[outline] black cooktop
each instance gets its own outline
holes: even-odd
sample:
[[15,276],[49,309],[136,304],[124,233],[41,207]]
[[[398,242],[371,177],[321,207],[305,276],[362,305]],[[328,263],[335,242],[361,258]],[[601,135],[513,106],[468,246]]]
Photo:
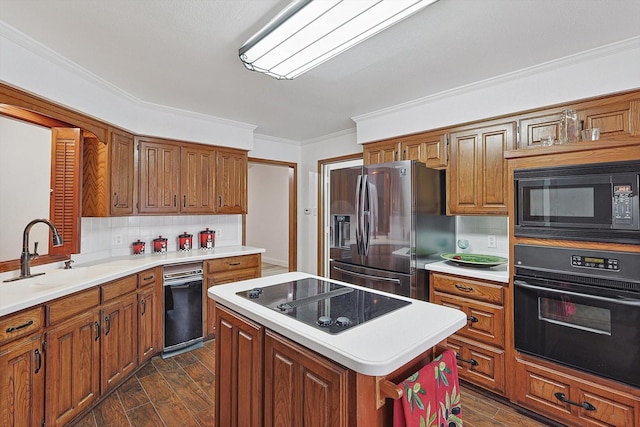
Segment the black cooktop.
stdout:
[[307,278],[279,284],[238,292],[238,295],[294,318],[306,324],[331,334],[336,334],[407,305],[411,302],[314,278]]

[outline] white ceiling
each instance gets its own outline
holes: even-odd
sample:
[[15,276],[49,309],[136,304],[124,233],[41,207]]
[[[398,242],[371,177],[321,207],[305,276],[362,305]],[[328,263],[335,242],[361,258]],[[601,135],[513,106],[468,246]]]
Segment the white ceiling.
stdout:
[[302,142],[354,127],[353,117],[631,38],[640,36],[640,0],[441,0],[402,22],[323,64],[292,81],[281,81],[245,70],[237,56],[239,47],[290,1],[283,0],[0,0],[0,20],[44,45],[104,80],[142,101],[256,125],[256,133]]

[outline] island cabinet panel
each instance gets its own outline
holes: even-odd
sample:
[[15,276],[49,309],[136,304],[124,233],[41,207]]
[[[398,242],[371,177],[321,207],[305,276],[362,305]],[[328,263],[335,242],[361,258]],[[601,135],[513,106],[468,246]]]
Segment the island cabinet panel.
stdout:
[[47,388],[46,421],[46,426],[62,426],[66,424],[80,413],[88,408],[98,399],[100,392],[100,338],[99,309],[95,308],[87,312],[77,316],[48,329],[46,335],[47,348],[46,357],[47,364],[46,377]]
[[206,337],[210,338],[215,336],[216,328],[215,312],[216,308],[216,304],[212,299],[208,298],[207,291],[210,287],[232,282],[257,278],[261,276],[261,254],[251,254],[210,260],[205,262],[206,285],[204,289],[203,301],[205,301],[204,320],[204,332]]
[[458,361],[459,377],[501,395],[506,395],[505,348],[505,332],[506,320],[504,304],[505,300],[505,290],[503,284],[442,273],[432,272],[430,284],[430,300],[435,303],[461,310],[467,315],[467,325],[438,345],[439,352],[447,348],[455,351]]
[[34,333],[27,336],[0,346],[0,425],[11,427],[40,427],[44,421],[44,400],[45,370],[42,343],[43,337],[41,333]]
[[257,324],[219,305],[216,310],[217,337],[216,342],[216,363],[215,370],[216,374],[215,389],[216,398],[215,413],[215,422],[217,427],[257,427],[262,426],[263,418],[263,360],[264,328]]
[[101,373],[101,392],[104,393],[122,380],[138,366],[137,343],[138,330],[137,325],[138,314],[137,293],[131,293],[115,299],[111,302],[102,306],[101,314],[102,322]]
[[531,360],[525,360],[518,358],[516,362],[516,379],[515,402],[529,409],[553,419],[561,420],[563,424],[577,427],[588,426],[592,427],[599,426],[634,427],[640,425],[640,394],[637,389],[621,387],[617,384],[613,387],[605,381],[594,378],[587,379],[584,375],[563,370],[562,372],[549,366],[544,366]]
[[265,422],[264,427],[288,426],[293,427],[347,427],[351,425],[348,412],[349,370],[314,353],[303,347],[267,330],[265,336]]
[[504,151],[515,149],[515,121],[478,128],[464,129],[450,133],[450,153],[449,166],[447,170],[447,187],[448,199],[447,214],[484,214],[507,215],[507,174],[507,166],[503,156]]

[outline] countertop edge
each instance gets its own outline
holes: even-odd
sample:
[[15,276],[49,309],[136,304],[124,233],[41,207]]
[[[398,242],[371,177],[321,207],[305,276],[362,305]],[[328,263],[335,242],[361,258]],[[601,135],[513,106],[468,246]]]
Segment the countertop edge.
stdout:
[[[126,256],[114,257],[77,265],[74,264],[72,270],[56,269],[47,271],[45,275],[11,282],[0,282],[0,316],[8,315],[105,283],[158,266],[201,261],[212,259],[264,253],[265,249],[238,245],[217,247],[206,251],[197,250],[186,252],[170,252],[163,254],[147,254],[143,256]],[[86,277],[69,281],[63,285],[55,286],[47,286],[46,282],[65,280],[64,275],[69,272],[78,272],[82,268],[95,268],[95,274],[87,273]]]
[[443,260],[437,262],[424,264],[426,270],[431,271],[452,274],[460,276],[509,284],[509,265],[507,264],[495,267],[485,268],[481,268],[465,267],[459,266],[452,262]]

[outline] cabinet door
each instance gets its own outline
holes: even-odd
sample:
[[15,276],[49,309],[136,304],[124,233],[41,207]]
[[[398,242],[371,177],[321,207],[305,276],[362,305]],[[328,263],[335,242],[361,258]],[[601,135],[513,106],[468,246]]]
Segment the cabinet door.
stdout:
[[158,214],[179,212],[178,197],[179,190],[180,152],[180,146],[164,143],[153,142],[140,138],[139,149],[139,199],[138,212],[143,213],[151,213]]
[[242,214],[247,213],[247,180],[248,164],[247,153],[243,151],[218,150],[217,155],[216,182],[218,202],[217,213],[222,214]]
[[34,427],[43,425],[44,419],[44,358],[41,347],[42,334],[35,334],[10,343],[0,346],[0,388],[2,395],[0,402],[0,425],[10,427]]
[[141,364],[150,358],[156,353],[160,351],[158,338],[161,334],[160,309],[161,309],[154,285],[150,285],[138,292],[138,362]]
[[215,175],[216,153],[215,149],[206,149],[190,146],[183,146],[181,149],[181,179],[180,183],[181,187],[181,212],[192,213],[215,213],[216,209],[215,196]]
[[397,139],[392,141],[383,141],[369,144],[365,144],[363,149],[364,163],[365,165],[391,162],[398,160],[398,143]]
[[280,426],[296,427],[301,426],[315,426],[320,427],[349,426],[348,402],[348,370],[268,330],[265,335],[265,427]]
[[134,211],[134,141],[133,136],[124,132],[113,130],[111,134],[111,155],[110,168],[111,190],[110,194],[111,206],[110,210],[112,216],[125,215],[132,215]]
[[451,155],[447,172],[447,185],[448,199],[447,214],[486,214],[507,215],[507,167],[503,152],[514,148],[515,140],[515,123],[507,123],[486,127],[459,131],[451,134]]
[[263,378],[263,352],[264,330],[262,326],[240,316],[221,306],[217,306],[217,335],[215,343],[216,360],[215,403],[215,422],[217,427],[238,426],[262,426]]
[[100,337],[99,310],[95,309],[87,313],[83,314],[49,329],[47,333],[47,368],[46,372],[47,392],[47,403],[46,412],[47,426],[63,426],[80,413],[89,407],[99,396]]
[[108,304],[104,305],[101,313],[102,323],[101,376],[101,392],[103,393],[118,383],[137,367],[137,343],[135,337],[138,337],[137,324],[138,311],[137,306],[137,293],[131,293],[115,300]]
[[640,135],[640,129],[634,129],[634,125],[639,126],[638,118],[640,114],[640,100],[633,100],[610,103],[594,107],[578,110],[579,121],[581,120],[585,129],[599,128],[600,132],[600,138],[623,138]]
[[519,137],[518,148],[526,148],[540,146],[542,138],[550,136],[554,138],[554,140],[558,140],[560,135],[560,127],[561,109],[539,112],[534,115],[524,118],[519,121],[519,127],[520,135]]

